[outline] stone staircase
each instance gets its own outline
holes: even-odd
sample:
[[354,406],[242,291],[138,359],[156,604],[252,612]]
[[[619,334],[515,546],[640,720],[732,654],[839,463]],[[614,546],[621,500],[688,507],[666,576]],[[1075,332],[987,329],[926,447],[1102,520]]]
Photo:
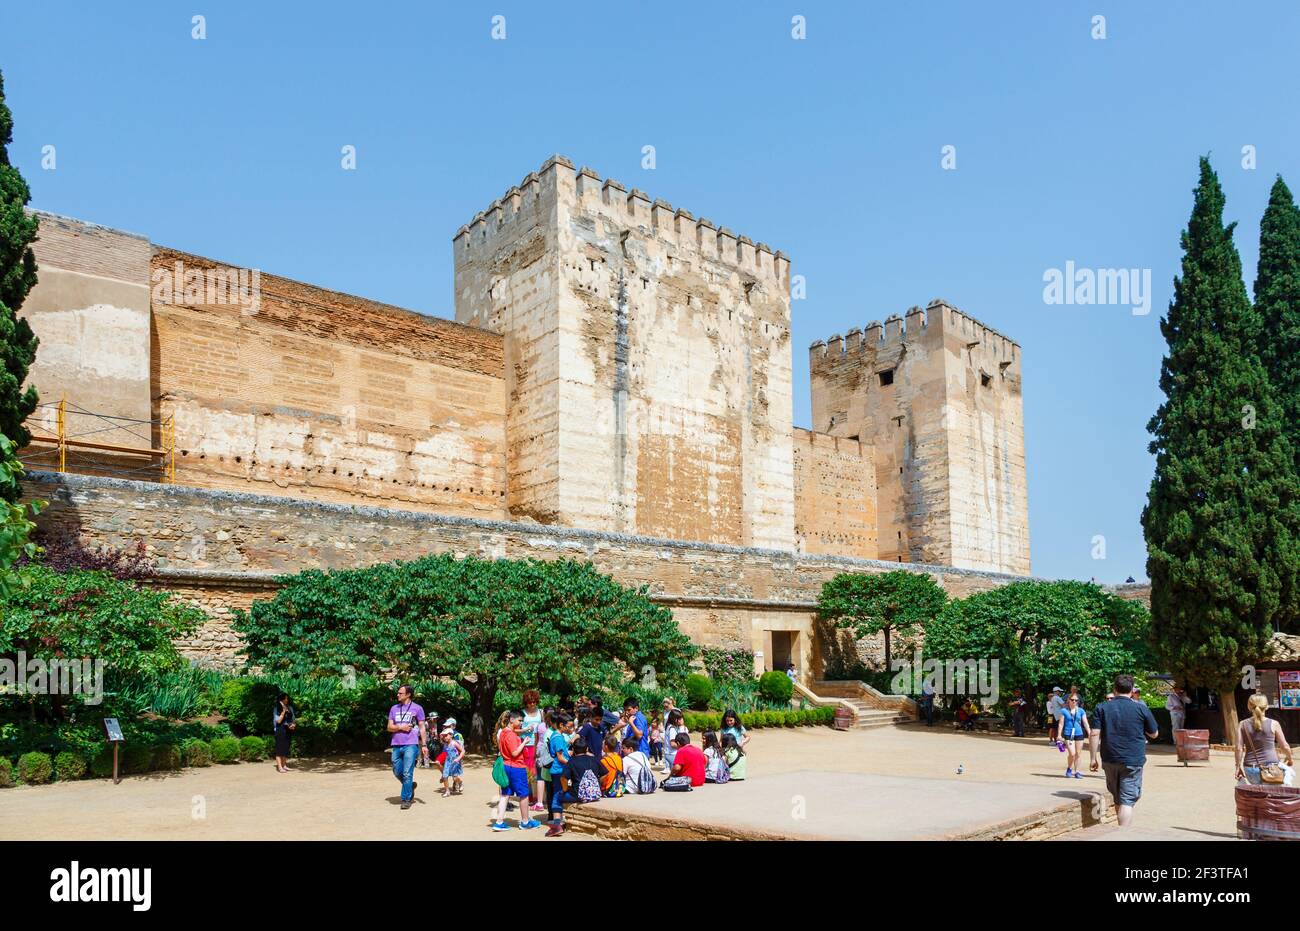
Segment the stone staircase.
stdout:
[[839,702],[853,707],[855,714],[854,729],[862,730],[886,727],[909,722],[913,720],[912,716],[900,710],[873,708],[860,698],[842,698]]
[[814,681],[810,687],[796,682],[796,692],[799,697],[818,706],[833,705],[850,709],[854,716],[853,728],[861,730],[892,726],[917,720],[917,709],[915,703],[905,696],[884,695],[864,683],[855,681]]

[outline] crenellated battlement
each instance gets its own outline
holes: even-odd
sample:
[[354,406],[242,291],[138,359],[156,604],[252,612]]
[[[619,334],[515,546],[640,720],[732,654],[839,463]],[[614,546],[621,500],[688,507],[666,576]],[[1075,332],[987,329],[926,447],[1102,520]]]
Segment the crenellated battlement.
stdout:
[[552,205],[569,200],[579,209],[597,214],[626,228],[668,242],[681,250],[759,277],[767,277],[788,286],[790,259],[784,252],[725,227],[716,226],[708,217],[695,218],[694,214],[635,188],[629,189],[612,177],[603,178],[587,165],[577,169],[571,159],[556,154],[459,229],[453,238],[458,258],[482,246],[492,247],[501,232],[512,233],[521,219],[531,222],[540,218]]
[[826,339],[813,342],[810,347],[810,357],[821,365],[833,362],[837,356],[881,350],[918,340],[931,333],[965,339],[969,348],[978,348],[1003,361],[1016,361],[1019,356],[1019,343],[960,310],[942,298],[935,298],[924,307],[913,306],[902,316],[894,314],[881,321],[870,321],[864,329],[852,328],[844,335],[836,334]]

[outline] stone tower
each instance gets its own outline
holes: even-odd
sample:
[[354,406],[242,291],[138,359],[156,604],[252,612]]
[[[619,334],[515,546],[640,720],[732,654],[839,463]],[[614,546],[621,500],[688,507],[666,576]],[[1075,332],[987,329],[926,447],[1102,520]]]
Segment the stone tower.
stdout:
[[547,523],[663,537],[793,549],[794,533],[789,261],[783,254],[617,183],[556,155],[462,228],[454,238],[456,320],[497,332],[506,337],[508,506],[511,513]]
[[812,344],[810,356],[813,429],[856,439],[875,448],[879,556],[883,559],[1023,574],[1030,571],[1020,352],[1018,344],[938,299],[924,310],[913,306],[904,319],[897,316]]

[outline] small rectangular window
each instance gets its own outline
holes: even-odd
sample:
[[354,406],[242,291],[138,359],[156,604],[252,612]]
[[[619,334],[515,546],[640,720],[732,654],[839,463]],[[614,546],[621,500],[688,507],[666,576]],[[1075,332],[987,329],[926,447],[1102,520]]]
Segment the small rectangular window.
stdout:
[[892,384],[894,379],[894,370],[890,369],[879,373],[879,382],[881,386],[887,386]]

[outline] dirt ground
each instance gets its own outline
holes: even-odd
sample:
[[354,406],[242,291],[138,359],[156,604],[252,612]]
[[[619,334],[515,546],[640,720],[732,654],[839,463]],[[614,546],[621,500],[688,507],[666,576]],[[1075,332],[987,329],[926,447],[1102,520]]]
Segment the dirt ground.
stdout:
[[[467,760],[464,796],[443,799],[437,793],[437,770],[416,770],[417,803],[407,812],[400,811],[399,787],[383,754],[295,761],[289,774],[277,774],[273,762],[219,766],[123,778],[121,785],[99,780],[0,790],[0,839],[260,839],[480,839],[541,840],[542,830],[493,835],[488,827],[494,790],[487,759]],[[764,729],[751,732],[749,775],[815,770],[953,779],[960,764],[963,780],[1044,786],[1071,791],[1105,790],[1099,773],[1080,780],[1064,779],[1065,757],[1041,738],[1016,738],[912,726],[840,733],[827,728]],[[1210,762],[1185,767],[1174,759],[1173,747],[1152,748],[1130,837],[1224,840],[1235,836],[1231,754],[1212,753]],[[724,785],[706,791],[726,792]]]

